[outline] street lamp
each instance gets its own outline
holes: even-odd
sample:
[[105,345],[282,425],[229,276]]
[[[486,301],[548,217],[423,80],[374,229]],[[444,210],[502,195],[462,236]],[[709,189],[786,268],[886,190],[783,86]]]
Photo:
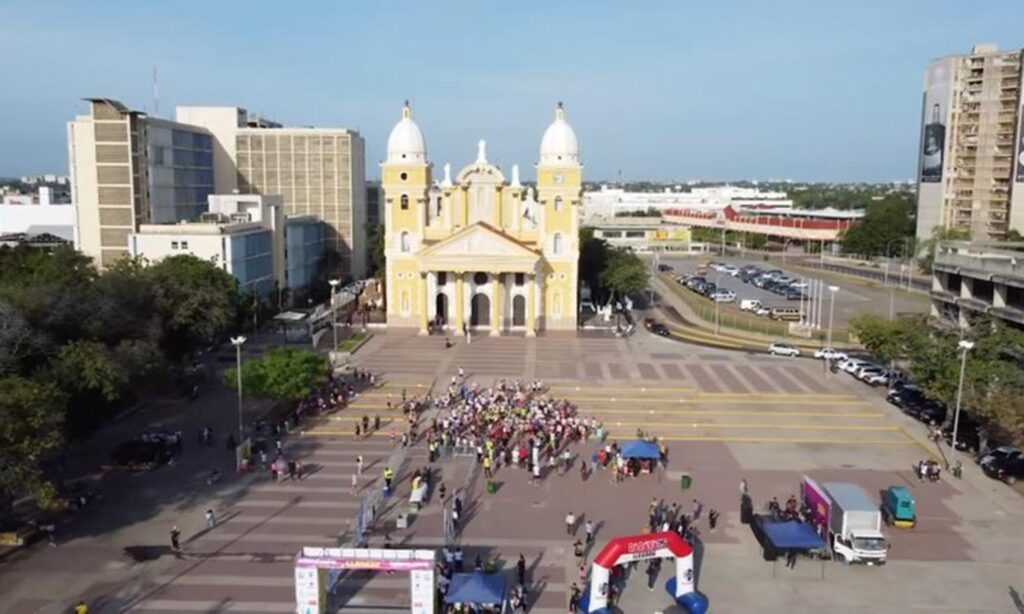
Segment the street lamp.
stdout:
[[[243,430],[243,396],[242,383],[241,360],[241,349],[246,340],[244,336],[230,338],[231,343],[236,347],[236,369],[238,400],[238,446],[241,447],[244,439]],[[242,461],[240,452],[236,452],[236,468],[240,473]]]
[[[714,298],[714,295],[712,295],[712,299],[715,305],[715,332],[716,336],[720,334],[720,324],[719,305],[719,301]],[[721,272],[719,272],[716,276],[715,284],[716,288],[715,292],[717,293],[720,289]]]
[[331,288],[330,306],[332,314],[332,325],[333,347],[333,352],[337,354],[337,334],[336,311],[335,302],[337,286],[341,283],[341,279],[330,279],[328,282]]
[[962,356],[956,405],[952,435],[951,445],[955,450],[956,444],[961,407],[963,383],[964,381],[967,356],[968,352],[975,346],[974,342],[966,340],[960,340],[957,345],[962,351]]
[[831,284],[828,288],[830,295],[829,325],[828,332],[828,343],[830,348],[832,344],[832,332],[834,316],[834,311],[835,297],[836,293],[839,289],[839,287]]

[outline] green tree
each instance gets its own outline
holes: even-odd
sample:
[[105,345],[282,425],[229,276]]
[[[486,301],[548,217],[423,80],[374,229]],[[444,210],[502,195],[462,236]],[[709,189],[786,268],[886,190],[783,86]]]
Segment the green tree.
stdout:
[[915,212],[914,204],[909,198],[899,197],[888,197],[881,201],[873,202],[868,206],[864,216],[858,223],[844,233],[842,239],[842,248],[845,253],[871,256],[876,255],[892,256],[901,249],[900,241],[914,236],[915,228],[914,216]]
[[594,227],[580,227],[579,232],[579,243],[580,247],[579,262],[579,277],[593,292],[597,293],[602,289],[601,274],[607,263],[609,247],[606,240],[594,236]]
[[649,282],[650,274],[648,265],[634,253],[626,248],[614,248],[608,252],[608,256],[606,264],[600,275],[600,281],[603,286],[612,292],[614,300],[620,301],[623,296],[645,290]]
[[[314,352],[289,348],[276,348],[266,353],[263,357],[242,363],[242,378],[243,394],[278,401],[297,401],[306,397],[314,387],[321,385],[326,381],[330,368],[326,358]],[[237,389],[237,369],[230,369],[224,375],[224,383],[233,389]]]
[[53,486],[40,467],[40,462],[62,444],[64,396],[54,385],[41,383],[19,377],[0,378],[0,490],[3,500],[8,503],[22,496],[34,496],[42,505],[52,501],[55,494]]
[[92,321],[92,336],[112,346],[125,339],[137,339],[158,342],[161,334],[160,322],[155,311],[155,295],[153,282],[143,262],[139,259],[123,258],[104,271],[95,282],[95,305]]
[[372,277],[383,272],[385,265],[385,232],[383,224],[375,224],[368,220],[365,224],[367,248],[367,276]]
[[30,370],[33,362],[37,361],[43,352],[46,345],[45,336],[33,329],[16,309],[5,301],[0,300],[0,376],[24,373]]
[[144,270],[152,285],[154,294],[154,307],[161,324],[161,347],[170,359],[178,360],[197,348],[218,342],[237,324],[239,296],[237,282],[232,276],[212,263],[189,255],[180,255],[166,258]]

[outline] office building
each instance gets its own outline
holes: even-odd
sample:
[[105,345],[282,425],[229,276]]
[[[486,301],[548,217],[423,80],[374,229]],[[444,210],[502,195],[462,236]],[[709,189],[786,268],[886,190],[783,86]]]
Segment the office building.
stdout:
[[623,215],[654,210],[660,212],[671,209],[719,211],[730,205],[737,210],[749,208],[784,211],[793,208],[793,202],[785,192],[770,192],[757,189],[725,185],[712,187],[694,188],[684,192],[667,188],[660,192],[635,192],[602,184],[601,189],[584,192],[582,214],[585,221],[591,218],[611,218]]
[[991,244],[951,241],[937,245],[933,267],[932,316],[963,326],[968,325],[972,316],[985,314],[1016,327],[1024,327],[1024,243]]
[[965,231],[972,240],[1002,240],[1009,230],[1024,231],[1024,161],[1020,157],[1024,149],[1021,118],[1022,50],[1000,51],[994,44],[975,45],[970,54],[945,57],[930,62],[925,75],[919,151],[917,237],[922,240],[930,238],[937,227]]
[[384,199],[387,325],[416,328],[424,335],[432,325],[460,332],[463,327],[492,334],[517,333],[533,336],[538,330],[575,329],[577,324],[578,230],[582,173],[576,136],[560,103],[541,141],[535,193],[520,183],[518,167],[513,164],[509,182],[502,171],[487,160],[484,141],[479,143],[476,159],[452,177],[448,163],[444,167],[443,179],[435,185],[423,135],[407,103],[387,142],[387,159],[380,165]]
[[366,181],[366,215],[367,221],[370,225],[374,225],[382,223],[381,211],[383,202],[383,192],[379,181]]
[[240,293],[275,299],[272,295],[279,290],[286,290],[290,297],[304,296],[320,271],[324,251],[322,223],[309,216],[286,218],[280,196],[246,195],[210,195],[208,211],[192,221],[169,224],[144,224],[128,238],[130,255],[152,263],[173,255],[189,254],[215,263],[238,280]]
[[288,216],[311,215],[326,223],[325,240],[332,274],[363,276],[365,272],[365,236],[366,202],[364,140],[357,132],[341,128],[286,127],[267,121],[236,107],[177,107],[176,119],[180,122],[203,127],[213,135],[216,143],[213,156],[216,173],[216,188],[219,193],[278,194],[283,197],[285,212]]
[[160,224],[192,219],[206,210],[207,196],[215,191],[212,155],[213,139],[205,129],[149,116],[129,109],[114,99],[90,98],[88,114],[79,116],[68,124],[69,164],[73,199],[77,206],[78,248],[103,268],[128,254],[128,236],[144,224]]

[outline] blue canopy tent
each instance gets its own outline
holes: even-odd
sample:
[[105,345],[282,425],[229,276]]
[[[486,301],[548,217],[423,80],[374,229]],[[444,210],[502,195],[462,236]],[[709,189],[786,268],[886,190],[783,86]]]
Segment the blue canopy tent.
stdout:
[[825,547],[825,542],[818,534],[814,525],[796,521],[788,521],[784,522],[762,522],[762,528],[766,536],[775,548],[786,550],[813,550]]
[[505,599],[507,584],[507,579],[504,573],[485,573],[481,571],[453,574],[445,600],[448,605],[458,603],[465,604],[496,605],[501,607]]
[[657,443],[638,439],[633,441],[626,443],[621,446],[621,453],[624,458],[628,459],[633,458],[658,460],[660,457],[659,449]]

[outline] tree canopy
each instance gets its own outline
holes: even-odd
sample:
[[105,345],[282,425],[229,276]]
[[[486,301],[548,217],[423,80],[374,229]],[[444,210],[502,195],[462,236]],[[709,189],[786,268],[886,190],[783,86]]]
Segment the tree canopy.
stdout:
[[874,256],[876,255],[891,256],[897,255],[910,256],[906,247],[902,243],[904,239],[913,239],[915,231],[915,205],[912,199],[901,196],[888,196],[880,201],[873,201],[868,205],[864,216],[860,222],[845,232],[842,238],[842,248],[845,253]]
[[[297,401],[306,397],[312,389],[324,383],[330,371],[330,367],[326,358],[312,351],[285,347],[271,350],[260,358],[247,361],[242,364],[242,380],[243,394],[278,401]],[[237,391],[237,370],[233,368],[224,373],[224,383]]]
[[189,256],[175,256],[148,267],[136,260],[122,260],[100,274],[87,257],[68,247],[47,248],[23,247],[0,248],[0,367],[0,430],[0,459],[2,496],[29,494],[45,498],[54,492],[38,462],[68,440],[83,438],[141,394],[157,389],[171,380],[168,367],[198,347],[216,341],[237,325],[237,285],[232,277],[212,263]]

